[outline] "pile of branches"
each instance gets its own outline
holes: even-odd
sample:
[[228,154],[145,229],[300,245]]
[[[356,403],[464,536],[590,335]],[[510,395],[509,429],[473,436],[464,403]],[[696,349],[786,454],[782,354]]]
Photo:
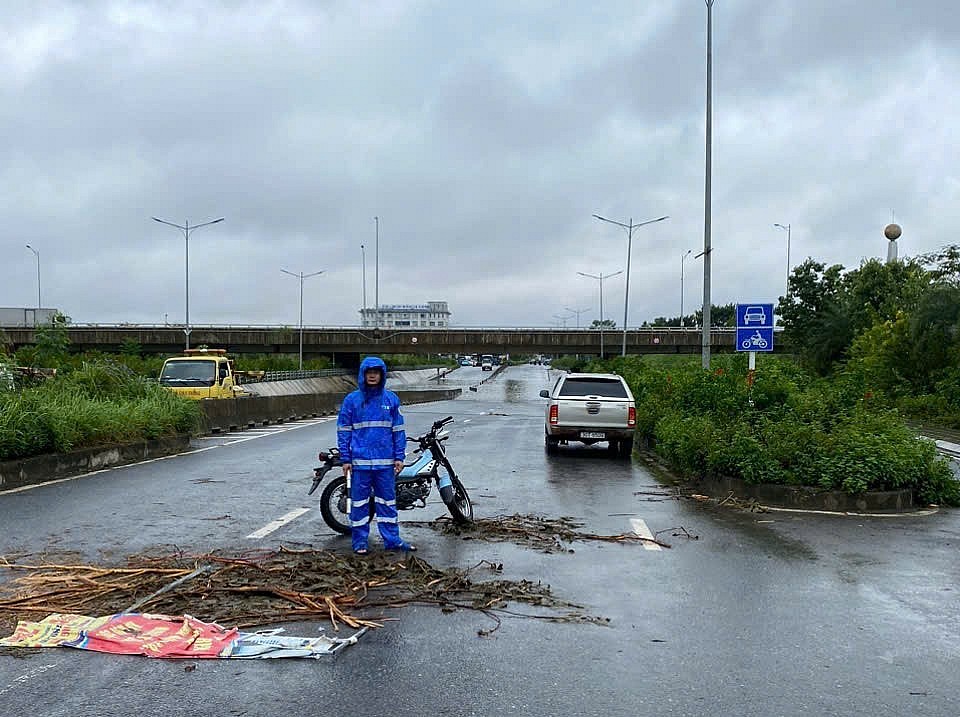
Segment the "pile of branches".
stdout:
[[514,514],[475,519],[470,525],[457,525],[447,515],[428,522],[405,522],[405,524],[429,527],[445,534],[458,536],[464,539],[477,539],[492,542],[510,542],[523,546],[537,548],[547,553],[558,552],[573,552],[569,544],[576,541],[597,541],[619,543],[652,543],[668,548],[672,546],[657,539],[630,533],[611,535],[604,535],[579,531],[584,524],[569,516],[553,518],[529,514]]
[[[130,611],[172,615],[188,614],[223,625],[246,628],[291,621],[325,619],[338,631],[341,624],[354,628],[383,626],[387,610],[412,605],[429,605],[448,612],[464,609],[479,610],[493,619],[496,626],[478,633],[485,636],[500,627],[500,614],[555,621],[605,624],[608,620],[584,614],[583,607],[554,597],[548,586],[524,580],[474,580],[476,573],[501,574],[504,566],[484,561],[466,570],[436,568],[416,556],[397,557],[384,554],[357,556],[310,549],[281,549],[231,557],[217,554],[198,555],[132,556],[125,567],[59,564],[27,564],[0,560],[0,570],[12,572],[16,578],[0,585],[0,627],[14,618],[33,619],[55,613],[98,616]],[[520,614],[508,608],[515,603],[537,607],[535,611]]]

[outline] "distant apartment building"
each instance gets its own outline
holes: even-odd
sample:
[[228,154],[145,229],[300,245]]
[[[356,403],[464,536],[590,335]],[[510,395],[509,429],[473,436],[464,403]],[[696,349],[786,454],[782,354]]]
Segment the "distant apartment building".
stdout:
[[379,309],[371,307],[361,309],[361,327],[404,328],[445,328],[449,326],[450,312],[446,301],[432,301],[425,304],[413,305],[381,305]]

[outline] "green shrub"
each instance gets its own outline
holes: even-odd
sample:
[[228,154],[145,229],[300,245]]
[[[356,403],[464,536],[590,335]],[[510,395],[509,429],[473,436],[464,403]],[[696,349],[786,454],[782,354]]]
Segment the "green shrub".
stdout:
[[195,431],[199,421],[199,407],[196,402],[184,399],[114,363],[95,363],[21,392],[0,392],[0,461],[100,445],[146,439]]
[[[588,370],[617,372],[628,379],[637,401],[637,433],[643,438],[652,439],[654,449],[682,476],[727,475],[751,482],[813,486],[855,494],[867,491],[909,489],[922,501],[960,505],[960,485],[930,440],[920,439],[907,427],[884,393],[872,387],[864,371],[844,371],[827,380],[806,375],[793,361],[766,356],[752,386],[747,383],[745,357],[719,356],[710,372],[703,371],[694,361],[675,361],[663,368],[638,357],[619,358],[590,366]],[[930,399],[932,408],[939,411],[949,405]]]

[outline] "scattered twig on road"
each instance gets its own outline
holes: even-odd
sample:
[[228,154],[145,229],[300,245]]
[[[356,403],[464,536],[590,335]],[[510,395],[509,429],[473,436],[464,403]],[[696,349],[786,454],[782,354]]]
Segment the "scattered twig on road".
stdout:
[[596,541],[622,543],[655,543],[667,548],[671,547],[654,539],[633,533],[606,535],[578,531],[584,524],[569,516],[553,518],[529,514],[514,514],[475,519],[470,525],[458,525],[448,516],[442,516],[433,521],[406,523],[428,527],[446,534],[458,536],[466,540],[476,539],[491,542],[512,542],[519,545],[541,549],[545,552],[574,552],[567,546],[574,541]]
[[[238,555],[208,554],[204,555],[130,556],[127,567],[57,564],[19,564],[0,558],[0,567],[19,574],[11,582],[0,584],[0,626],[5,627],[15,618],[31,619],[53,613],[107,615],[127,610],[132,605],[144,612],[173,615],[190,614],[228,626],[246,627],[308,619],[328,620],[336,631],[341,623],[353,628],[382,626],[388,610],[413,605],[434,606],[445,612],[469,609],[481,612],[495,620],[495,627],[480,632],[487,636],[499,627],[498,614],[556,621],[606,624],[607,620],[585,614],[582,606],[555,597],[547,585],[527,580],[475,580],[477,573],[501,574],[504,566],[484,560],[468,569],[439,569],[412,555],[398,557],[384,553],[357,556],[312,549],[282,548],[276,551],[257,550]],[[520,603],[537,608],[537,612],[522,615],[507,608]]]
[[685,537],[692,540],[699,540],[699,536],[692,534],[683,527],[681,526],[665,529],[658,531],[654,534],[654,538],[658,536],[662,533],[667,533],[671,531],[680,531],[671,533],[672,537]]

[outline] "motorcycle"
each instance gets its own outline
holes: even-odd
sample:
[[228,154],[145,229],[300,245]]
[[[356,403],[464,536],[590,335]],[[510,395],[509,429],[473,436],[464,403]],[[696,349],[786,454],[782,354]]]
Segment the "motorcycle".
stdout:
[[[444,443],[450,435],[441,431],[442,427],[453,422],[453,417],[449,416],[433,423],[429,431],[418,437],[407,437],[408,442],[417,443],[418,447],[413,452],[413,458],[396,476],[396,506],[399,511],[425,507],[432,483],[436,484],[442,500],[456,523],[462,525],[469,524],[473,519],[473,507],[466,489],[456,474],[446,454]],[[328,483],[321,493],[320,502],[321,515],[328,526],[341,534],[350,534],[350,484],[346,475],[340,475]],[[338,448],[334,447],[319,453],[318,457],[322,464],[314,469],[314,479],[308,495],[312,495],[328,473],[333,469],[342,465]],[[370,519],[375,517],[374,501],[370,501]]]
[[744,349],[758,348],[763,349],[767,348],[768,344],[767,340],[757,331],[755,334],[742,341],[741,348]]

